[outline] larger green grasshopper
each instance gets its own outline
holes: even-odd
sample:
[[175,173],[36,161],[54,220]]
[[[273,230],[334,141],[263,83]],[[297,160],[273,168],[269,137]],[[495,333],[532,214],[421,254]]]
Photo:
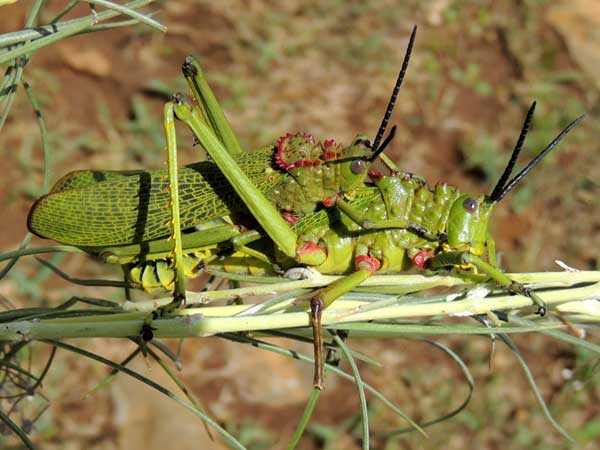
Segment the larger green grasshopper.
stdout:
[[[200,226],[203,232],[184,235],[184,249],[201,248],[232,239],[240,246],[242,241],[236,239],[240,227],[223,223],[206,227],[207,222],[226,216],[238,224],[240,215],[247,213],[246,204],[223,175],[218,165],[209,160],[177,169],[177,179],[171,179],[169,170],[106,171],[82,170],[69,173],[57,182],[49,193],[39,199],[33,206],[28,217],[28,228],[36,235],[83,248],[91,253],[105,255],[109,261],[124,263],[157,258],[170,252],[171,247],[165,240],[172,232],[172,213],[167,205],[177,201],[179,212],[178,219],[182,230]],[[333,140],[317,141],[309,134],[285,134],[273,145],[251,152],[244,152],[208,84],[198,63],[191,57],[187,57],[182,70],[198,104],[198,114],[255,187],[270,200],[290,225],[322,206],[330,207],[364,185],[370,164],[381,154],[395,134],[395,128],[383,139],[396,99],[407,69],[416,33],[416,26],[412,31],[402,66],[380,127],[373,143],[365,136],[359,135],[345,148]],[[159,285],[170,287],[174,276],[164,264],[160,264],[158,275],[147,271],[145,276],[132,273],[132,280],[146,289]],[[279,217],[270,221],[272,227],[285,230],[286,226]],[[171,128],[169,115],[165,114],[165,127],[168,138]],[[292,242],[284,242],[284,247],[291,256]],[[169,161],[177,161],[169,146]]]
[[[81,172],[64,177],[49,195],[39,200],[30,213],[29,226],[36,234],[96,250],[109,248],[116,253],[132,243],[144,247],[145,258],[150,259],[158,252],[174,265],[174,300],[167,310],[178,306],[185,298],[184,273],[184,251],[190,247],[208,248],[215,243],[232,240],[251,255],[258,253],[245,245],[264,234],[289,264],[310,266],[324,273],[347,274],[336,282],[313,293],[310,304],[315,346],[315,386],[321,388],[323,374],[321,314],[335,299],[357,286],[374,273],[402,271],[413,265],[435,269],[451,267],[483,273],[512,292],[529,296],[538,305],[540,314],[545,313],[545,304],[539,296],[508,277],[497,267],[495,245],[487,230],[489,217],[494,207],[582,118],[576,119],[515,177],[509,179],[529,126],[535,105],[531,107],[508,165],[491,194],[474,196],[462,194],[455,188],[441,183],[432,191],[421,178],[405,173],[396,173],[389,177],[369,171],[373,184],[365,184],[367,163],[373,160],[380,148],[377,142],[383,136],[389,117],[388,113],[373,146],[361,135],[348,147],[333,152],[330,140],[318,145],[307,135],[286,135],[279,140],[275,153],[264,150],[255,154],[247,160],[195,61],[187,58],[183,68],[198,106],[190,106],[178,95],[164,106],[169,172]],[[213,161],[177,170],[174,117],[186,122]],[[260,226],[262,232],[241,234],[237,228],[226,224],[211,226],[208,232],[182,236],[181,230],[235,212],[235,203],[248,209]],[[299,177],[297,171],[309,169],[309,173],[320,173],[332,167],[337,167],[333,191],[317,190],[321,195],[311,196],[310,179]],[[89,223],[82,227],[76,217],[73,225],[65,224],[65,216],[82,208],[92,208]],[[315,207],[334,202],[342,213],[332,222],[324,211],[314,212]],[[212,214],[195,216],[194,210],[209,202]],[[277,260],[275,254],[269,251],[258,254],[272,264]],[[171,235],[172,242],[152,240]],[[123,196],[127,199],[126,207],[121,206]],[[344,197],[350,191],[355,199]],[[108,211],[110,220],[102,218]],[[268,164],[272,157],[276,165]]]

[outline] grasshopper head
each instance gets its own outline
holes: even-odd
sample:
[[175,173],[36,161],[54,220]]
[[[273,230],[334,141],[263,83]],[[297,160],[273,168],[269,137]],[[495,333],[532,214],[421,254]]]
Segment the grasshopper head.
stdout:
[[458,197],[452,205],[449,216],[447,229],[448,245],[454,250],[469,250],[472,254],[481,255],[484,253],[487,236],[488,223],[489,217],[495,205],[493,202],[489,202],[487,196],[483,195],[474,195],[463,194]]
[[370,139],[363,135],[357,135],[349,146],[342,149],[341,153],[341,157],[339,161],[340,166],[341,192],[351,192],[362,185],[365,181],[371,162],[370,158],[372,154]]
[[468,250],[477,255],[484,254],[489,216],[496,204],[506,196],[551,150],[555,148],[563,137],[583,119],[583,115],[574,120],[568,125],[533,159],[516,175],[508,181],[522,147],[537,103],[533,102],[526,116],[521,132],[509,161],[504,171],[490,195],[462,195],[453,203],[450,212],[447,230],[449,247],[460,250]]

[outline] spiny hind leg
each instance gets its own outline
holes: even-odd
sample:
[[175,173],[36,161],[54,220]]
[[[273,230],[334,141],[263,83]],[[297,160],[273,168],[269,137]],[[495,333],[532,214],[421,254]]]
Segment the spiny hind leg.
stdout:
[[183,121],[199,139],[202,145],[251,213],[266,233],[282,252],[293,259],[296,255],[296,247],[297,235],[283,218],[278,210],[257,187],[227,150],[203,118],[201,112],[196,108],[191,108],[183,99],[182,95],[175,95],[173,102],[173,108],[177,118]]
[[185,274],[183,262],[183,255],[181,229],[180,215],[179,210],[179,196],[177,158],[177,150],[176,135],[174,121],[175,117],[174,112],[174,106],[172,102],[167,102],[164,108],[164,126],[167,145],[167,159],[169,183],[169,204],[171,216],[170,225],[171,238],[173,242],[172,253],[174,276],[174,281],[173,298],[172,302],[165,306],[162,312],[170,312],[185,303],[186,296],[185,291]]
[[185,276],[183,262],[183,257],[182,242],[179,210],[177,160],[176,150],[177,151],[173,104],[172,102],[166,102],[164,109],[164,124],[167,152],[167,158],[169,185],[168,184],[169,196],[169,205],[171,216],[169,225],[171,234],[170,238],[173,242],[170,258],[172,260],[174,276],[173,283],[173,297],[170,303],[152,312],[145,320],[140,333],[143,341],[151,340],[154,336],[151,325],[152,321],[165,315],[180,307],[184,303],[186,298],[185,287]]
[[185,287],[185,277],[183,263],[183,256],[179,209],[177,162],[176,149],[177,151],[176,137],[174,121],[174,111],[172,102],[166,102],[164,109],[164,124],[167,152],[167,158],[169,185],[168,184],[169,196],[169,206],[171,214],[171,218],[169,224],[171,232],[170,238],[173,242],[172,253],[171,253],[173,264],[174,277],[173,281],[174,285],[172,301],[168,304],[159,308],[148,315],[144,322],[140,331],[142,342],[146,342],[152,340],[154,336],[154,330],[151,325],[152,321],[165,315],[180,307],[184,303],[186,298]]
[[201,113],[206,123],[215,135],[224,146],[227,152],[234,157],[243,153],[243,150],[235,134],[218,102],[203,73],[201,66],[195,58],[190,55],[186,57],[182,66],[182,70],[194,97],[198,109]]

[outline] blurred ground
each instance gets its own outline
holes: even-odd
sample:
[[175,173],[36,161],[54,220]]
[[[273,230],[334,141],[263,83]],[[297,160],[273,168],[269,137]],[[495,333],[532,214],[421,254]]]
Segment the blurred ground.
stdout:
[[[53,182],[69,171],[82,168],[126,169],[161,166],[163,160],[161,110],[166,95],[186,88],[180,73],[180,63],[187,53],[197,54],[245,148],[257,148],[287,132],[304,131],[346,143],[357,133],[375,134],[390,94],[413,24],[419,25],[416,45],[392,122],[399,126],[389,154],[402,169],[425,176],[432,185],[439,181],[450,182],[469,192],[489,192],[506,164],[530,101],[538,100],[536,115],[522,158],[530,159],[571,120],[586,111],[588,117],[496,211],[492,230],[502,253],[503,266],[514,271],[554,270],[556,258],[581,269],[598,268],[600,217],[599,109],[600,13],[596,0],[557,2],[535,0],[466,2],[455,0],[370,2],[163,2],[158,17],[170,29],[165,35],[140,27],[72,38],[37,52],[25,74],[40,99],[54,149]],[[62,355],[62,370],[53,371],[45,389],[53,405],[38,423],[35,438],[42,448],[80,449],[157,449],[177,440],[177,448],[221,448],[209,441],[195,417],[180,416],[179,407],[118,376],[109,389],[84,396],[106,373],[104,368]],[[252,449],[281,448],[289,439],[309,395],[311,368],[263,352],[215,340],[185,342],[183,376],[210,411]],[[507,351],[498,350],[492,371],[487,370],[489,344],[486,340],[444,339],[471,364],[477,388],[473,401],[462,414],[429,430],[429,441],[416,433],[403,437],[375,439],[373,449],[435,448],[567,448],[566,444],[544,419],[516,362]],[[459,404],[466,390],[457,368],[422,342],[367,342],[354,345],[366,355],[379,355],[384,368],[365,367],[363,377],[386,393],[418,421],[434,417]],[[564,378],[569,370],[589,364],[589,356],[538,336],[517,339],[560,423],[590,448],[599,448],[598,377],[585,384]],[[19,95],[0,138],[0,198],[6,218],[0,237],[1,249],[14,249],[26,232],[25,217],[33,199],[40,194],[42,171],[38,129],[24,95]],[[331,378],[318,407],[314,425],[300,448],[359,449],[357,399],[352,385]],[[76,293],[94,296],[94,291],[58,281],[28,259],[0,287],[0,293],[12,301],[57,303]],[[52,258],[66,272],[77,277],[119,276],[118,269],[99,265],[82,256]],[[23,1],[0,9],[0,33],[21,29],[29,4]],[[371,418],[375,431],[400,426],[385,408],[373,401]],[[96,342],[89,347],[120,360],[134,347],[122,343]],[[189,137],[182,129],[181,164],[200,158]],[[63,3],[50,1],[44,16],[48,21]],[[158,377],[158,366],[146,372]]]

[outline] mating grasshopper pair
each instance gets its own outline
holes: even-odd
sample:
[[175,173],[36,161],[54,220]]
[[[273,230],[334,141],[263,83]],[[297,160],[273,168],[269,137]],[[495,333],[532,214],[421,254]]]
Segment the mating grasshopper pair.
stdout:
[[[422,178],[396,170],[386,176],[369,168],[393,137],[395,128],[383,139],[389,118],[407,67],[416,32],[414,28],[393,94],[374,142],[359,134],[347,148],[330,141],[317,142],[309,135],[285,134],[276,144],[251,153],[243,151],[194,58],[187,57],[182,69],[197,103],[192,107],[178,94],[164,106],[164,120],[168,157],[168,170],[117,172],[79,171],[67,175],[57,183],[49,194],[35,202],[27,222],[33,233],[64,243],[80,246],[111,261],[135,264],[133,277],[147,286],[161,284],[174,289],[173,302],[163,309],[168,312],[185,302],[185,274],[199,269],[192,260],[201,259],[205,265],[219,256],[219,244],[230,243],[232,249],[270,266],[310,266],[323,273],[345,274],[341,279],[310,294],[310,312],[315,348],[315,387],[322,388],[323,374],[321,311],[375,273],[404,271],[412,266],[432,269],[451,268],[484,274],[509,291],[531,297],[541,315],[546,312],[543,300],[535,293],[511,279],[498,268],[494,242],[488,232],[488,218],[496,205],[582,118],[573,121],[517,175],[509,179],[530,124],[536,103],[531,106],[507,167],[490,195],[467,195],[446,184],[439,184],[432,190]],[[210,156],[212,160],[177,168],[174,118],[184,121]],[[242,233],[238,216],[248,212],[260,225]],[[200,225],[202,231],[181,232]],[[227,215],[231,221],[219,221]]]

